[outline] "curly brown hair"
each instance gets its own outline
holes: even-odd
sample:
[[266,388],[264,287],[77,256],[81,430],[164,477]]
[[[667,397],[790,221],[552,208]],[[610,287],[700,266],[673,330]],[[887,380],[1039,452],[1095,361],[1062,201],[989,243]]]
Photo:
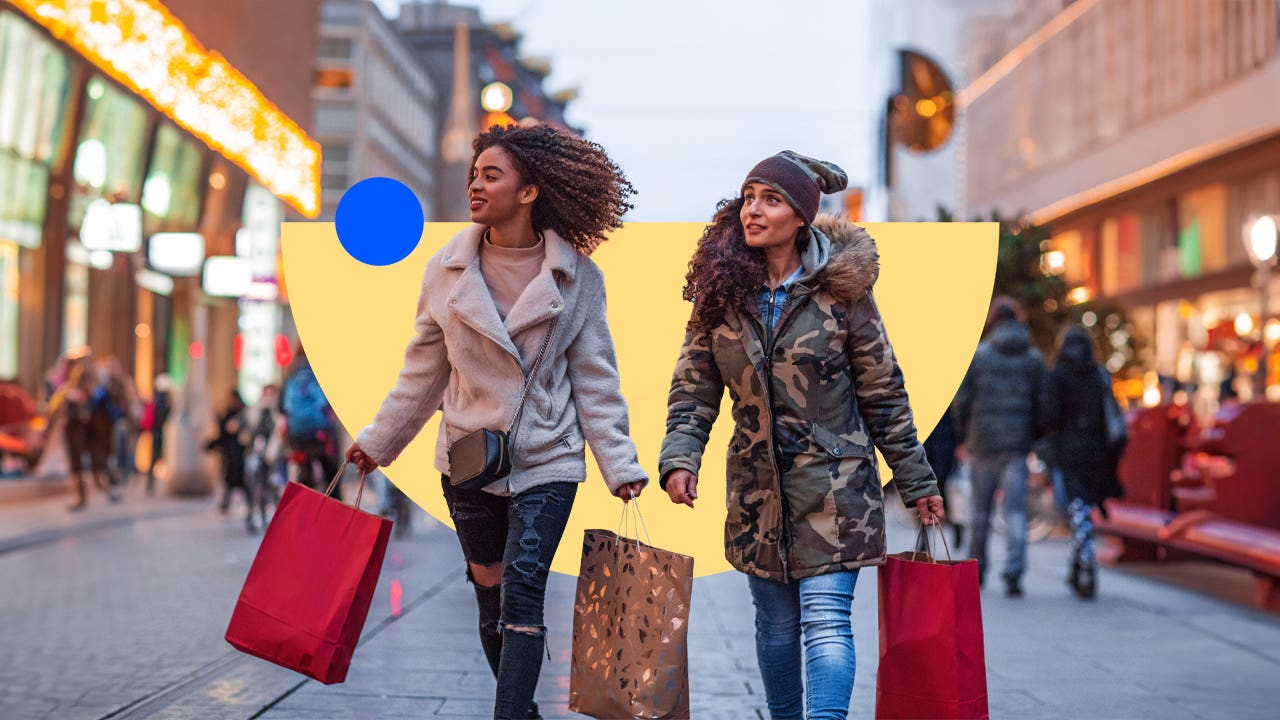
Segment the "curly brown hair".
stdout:
[[493,126],[473,140],[474,155],[468,177],[468,184],[475,180],[475,161],[483,150],[496,146],[506,151],[522,180],[540,188],[532,210],[532,222],[535,231],[551,230],[588,256],[605,238],[606,233],[621,226],[621,216],[634,207],[626,201],[636,190],[600,145],[545,124],[528,126]]
[[[690,261],[683,293],[683,298],[695,304],[687,329],[698,331],[709,330],[721,324],[729,311],[746,309],[757,298],[760,288],[766,284],[768,276],[765,254],[762,250],[747,246],[740,216],[743,203],[742,197],[723,199],[718,205],[712,220],[705,230]],[[809,235],[807,224],[796,235],[801,253],[807,245]]]

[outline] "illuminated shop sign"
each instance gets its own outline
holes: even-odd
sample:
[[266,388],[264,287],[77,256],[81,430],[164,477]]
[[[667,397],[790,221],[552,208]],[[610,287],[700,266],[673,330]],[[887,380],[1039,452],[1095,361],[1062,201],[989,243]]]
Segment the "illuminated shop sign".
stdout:
[[318,215],[320,184],[320,147],[297,124],[263,96],[255,86],[219,54],[204,48],[162,5],[152,0],[11,0],[18,8],[120,83],[147,99],[152,105],[239,166],[308,218]]
[[231,256],[216,256],[205,259],[203,274],[203,290],[207,295],[226,297],[240,297],[248,293],[253,284],[252,269],[248,261],[243,258]]
[[141,248],[142,238],[142,213],[139,205],[128,203],[113,203],[100,199],[95,199],[89,203],[80,230],[80,242],[87,249],[94,251],[135,252]]
[[153,270],[176,276],[191,276],[200,271],[205,254],[205,241],[202,235],[195,233],[158,233],[151,236],[148,245],[148,263]]

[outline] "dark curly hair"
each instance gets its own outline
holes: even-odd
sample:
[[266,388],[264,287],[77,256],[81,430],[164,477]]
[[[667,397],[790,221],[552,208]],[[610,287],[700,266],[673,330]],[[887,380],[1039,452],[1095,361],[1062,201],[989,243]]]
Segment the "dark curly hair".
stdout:
[[483,150],[496,146],[506,151],[522,180],[540,188],[532,209],[532,223],[535,231],[551,230],[588,256],[605,238],[606,233],[621,226],[621,216],[634,207],[626,200],[636,192],[620,168],[611,160],[600,145],[545,124],[528,126],[493,126],[473,140],[474,152],[467,183],[474,181],[476,159]]
[[[695,303],[688,329],[696,331],[709,330],[721,324],[729,311],[743,309],[756,300],[761,287],[766,284],[768,275],[765,253],[761,250],[747,245],[740,217],[743,201],[741,197],[721,200],[710,224],[705,230],[690,261],[683,293],[684,299]],[[796,235],[801,253],[807,246],[809,235],[808,226],[803,226]]]

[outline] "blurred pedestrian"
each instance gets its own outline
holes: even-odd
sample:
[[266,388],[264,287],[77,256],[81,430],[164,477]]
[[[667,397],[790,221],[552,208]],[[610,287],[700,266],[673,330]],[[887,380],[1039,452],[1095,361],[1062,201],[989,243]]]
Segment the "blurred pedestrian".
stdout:
[[46,372],[44,376],[44,383],[45,397],[51,400],[56,392],[69,380],[71,365],[87,353],[87,348],[73,348],[60,355]]
[[67,381],[70,361],[69,356],[82,354],[82,349],[74,349],[60,355],[50,369],[45,373],[43,385],[44,391],[46,421],[41,442],[42,446],[36,466],[32,470],[32,475],[37,478],[53,478],[68,477],[70,473],[70,463],[66,440],[67,413],[55,412],[55,401],[61,401],[57,393]]
[[[298,466],[298,478],[304,485],[323,491],[338,474],[335,417],[328,401],[316,378],[303,347],[299,345],[284,381],[281,404],[286,420],[287,445]],[[341,500],[341,482],[334,489],[333,497]],[[322,477],[315,477],[315,467],[320,465]]]
[[244,495],[246,508],[246,525],[253,531],[252,516],[253,506],[245,476],[245,440],[243,435],[246,431],[245,416],[246,406],[237,390],[233,389],[229,391],[227,407],[218,420],[218,435],[207,443],[206,450],[217,450],[221,453],[224,489],[219,508],[224,515],[229,511],[232,493],[238,490]]
[[156,465],[163,460],[165,447],[165,428],[170,416],[172,405],[171,387],[172,383],[169,374],[161,373],[155,379],[152,399],[144,412],[145,431],[149,433],[151,438],[151,452],[147,470],[146,489],[148,495],[154,494]]
[[126,488],[136,469],[135,455],[142,410],[135,383],[118,359],[113,355],[94,363],[98,383],[103,392],[103,397],[111,424],[111,452],[108,467],[108,478],[114,488]]
[[987,331],[954,398],[951,411],[968,453],[972,497],[970,557],[978,560],[980,584],[984,582],[987,565],[987,542],[996,491],[1002,492],[1007,548],[1003,577],[1007,596],[1022,596],[1021,579],[1026,569],[1028,454],[1039,433],[1039,398],[1045,370],[1039,351],[1031,345],[1029,330],[1020,319],[1020,307],[1014,299],[1001,295],[994,299],[988,316]]
[[1049,442],[1061,484],[1072,535],[1072,552],[1068,582],[1082,598],[1093,598],[1096,592],[1096,554],[1092,513],[1094,507],[1105,510],[1102,500],[1122,495],[1117,473],[1118,462],[1124,446],[1122,440],[1114,443],[1109,440],[1106,418],[1106,402],[1114,403],[1110,375],[1097,363],[1093,343],[1084,327],[1066,326],[1058,337],[1055,364],[1044,386],[1043,407],[1045,427],[1050,431]]
[[66,379],[55,392],[49,406],[49,412],[54,424],[61,420],[73,487],[76,497],[69,510],[78,511],[86,507],[88,497],[84,479],[84,460],[87,455],[93,484],[107,495],[110,502],[117,502],[119,498],[108,485],[106,475],[112,439],[112,423],[104,392],[96,381],[91,355],[85,351],[73,354],[68,358]]
[[843,219],[816,215],[821,194],[841,191],[848,179],[835,165],[786,151],[762,160],[746,175],[738,197],[722,202],[699,242],[689,267],[683,296],[695,303],[669,388],[667,425],[659,462],[662,484],[672,502],[693,506],[706,445],[727,388],[733,401],[734,431],[729,445],[725,557],[746,576],[755,612],[755,649],[772,718],[846,718],[854,683],[856,654],[850,616],[859,569],[886,562],[885,502],[872,445],[880,448],[892,469],[902,501],[927,525],[945,520],[943,501],[917,434],[902,375],[871,289],[879,273],[877,246],[867,232]]
[[253,502],[253,512],[257,513],[260,527],[266,528],[267,520],[267,507],[269,503],[273,508],[279,504],[279,486],[275,482],[277,466],[280,456],[280,444],[276,439],[283,423],[278,407],[279,401],[276,384],[267,384],[262,390],[260,397],[246,412],[246,424],[248,440],[246,470],[250,496]]

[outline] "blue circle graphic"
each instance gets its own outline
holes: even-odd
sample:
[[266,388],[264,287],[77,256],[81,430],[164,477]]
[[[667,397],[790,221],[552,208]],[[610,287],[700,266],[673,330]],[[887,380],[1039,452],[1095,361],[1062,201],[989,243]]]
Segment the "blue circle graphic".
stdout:
[[353,258],[368,265],[379,266],[392,265],[406,258],[417,246],[424,229],[424,213],[416,196],[406,185],[394,179],[383,177],[375,177],[360,181],[346,191],[339,202],[335,218],[336,231],[341,245]]

